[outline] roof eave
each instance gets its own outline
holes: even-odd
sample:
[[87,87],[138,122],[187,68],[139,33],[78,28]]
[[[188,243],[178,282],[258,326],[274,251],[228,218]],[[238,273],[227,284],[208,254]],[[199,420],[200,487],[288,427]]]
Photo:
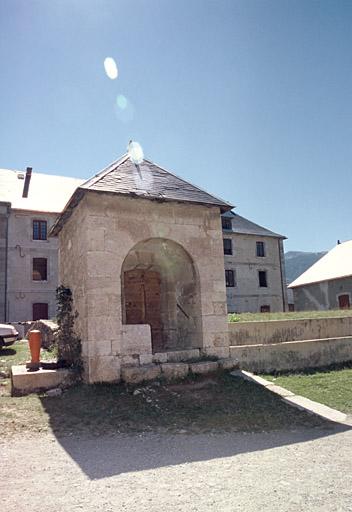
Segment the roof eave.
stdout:
[[142,195],[131,193],[122,193],[92,189],[88,189],[84,187],[78,187],[72,196],[62,212],[53,225],[48,236],[57,237],[63,226],[71,216],[73,210],[79,203],[86,193],[93,193],[104,194],[127,197],[144,199],[159,202],[170,202],[186,204],[193,204],[199,206],[216,207],[220,209],[221,213],[232,209],[234,207],[225,203],[221,204],[209,203],[193,201],[171,199],[167,198]]
[[352,277],[352,274],[348,273],[350,274],[348,274],[341,276],[331,277],[327,279],[322,279],[320,280],[307,282],[294,285],[295,281],[294,281],[286,287],[292,289],[321,283],[325,283],[325,282],[338,280],[347,278],[348,277]]
[[89,188],[89,189],[81,187],[83,191],[101,194],[105,194],[123,197],[137,198],[152,201],[163,203],[164,202],[168,202],[186,204],[191,204],[199,206],[216,207],[220,209],[221,213],[223,213],[233,208],[233,206],[224,202],[220,204],[210,202],[206,202],[187,200],[168,198],[169,197],[156,196],[145,194],[140,194],[133,192],[128,192],[128,193],[97,189],[93,188]]
[[49,235],[51,237],[57,236],[61,230],[63,226],[71,216],[74,208],[77,206],[85,194],[86,190],[80,187],[78,187],[73,194],[61,213],[57,219],[50,230]]
[[258,237],[265,237],[274,238],[278,239],[287,240],[287,237],[279,234],[271,233],[273,234],[267,233],[257,233],[241,231],[237,231],[233,229],[229,232],[232,232],[236,234],[248,235]]

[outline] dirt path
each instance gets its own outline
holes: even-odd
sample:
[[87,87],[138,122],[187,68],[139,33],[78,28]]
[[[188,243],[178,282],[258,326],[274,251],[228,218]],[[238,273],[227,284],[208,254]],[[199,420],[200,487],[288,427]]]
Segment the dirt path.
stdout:
[[68,437],[60,439],[47,435],[31,439],[19,439],[0,443],[1,478],[0,482],[1,510],[8,512],[72,512],[77,511],[94,512],[129,511],[133,512],[218,511],[298,511],[352,511],[352,430],[337,428],[333,430],[311,430],[262,434],[187,435],[148,435],[87,438]]

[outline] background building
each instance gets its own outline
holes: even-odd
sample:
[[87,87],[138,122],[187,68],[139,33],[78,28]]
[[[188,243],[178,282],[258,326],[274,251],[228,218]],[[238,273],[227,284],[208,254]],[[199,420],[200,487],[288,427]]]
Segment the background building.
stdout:
[[336,246],[288,286],[293,290],[295,306],[295,310],[315,310],[346,309],[350,308],[352,303],[352,240],[337,244]]
[[284,311],[288,310],[283,247],[283,241],[286,237],[282,236],[256,224],[231,211],[223,214],[222,219],[224,254],[228,312],[273,312]]
[[47,236],[58,215],[63,209],[69,197],[82,181],[76,179],[37,173],[32,173],[32,168],[27,168],[27,172],[1,169],[0,174],[0,219],[0,321],[10,322],[50,318],[56,315],[55,291],[58,284],[58,240]]
[[[58,241],[54,238],[48,238],[49,231],[76,188],[82,184],[82,180],[33,172],[29,167],[26,172],[13,170],[0,169],[0,322],[12,322],[54,317],[56,313],[55,291],[58,284]],[[232,212],[226,212],[222,217],[227,302],[228,312],[252,312],[281,311],[287,309],[286,288],[284,284],[283,236],[272,232]],[[223,261],[219,261],[219,265],[223,266]]]

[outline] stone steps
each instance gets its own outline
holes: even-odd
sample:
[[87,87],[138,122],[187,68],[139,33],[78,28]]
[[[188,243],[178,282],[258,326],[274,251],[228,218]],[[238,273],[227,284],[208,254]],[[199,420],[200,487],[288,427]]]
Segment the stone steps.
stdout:
[[155,379],[163,378],[167,380],[173,380],[186,377],[190,373],[198,375],[203,374],[213,373],[220,369],[221,370],[230,370],[238,368],[238,362],[233,359],[229,358],[227,359],[221,359],[217,361],[200,360],[196,362],[182,362],[154,364],[135,366],[126,366],[121,368],[121,377],[122,381],[132,384],[137,384],[146,381],[157,380]]

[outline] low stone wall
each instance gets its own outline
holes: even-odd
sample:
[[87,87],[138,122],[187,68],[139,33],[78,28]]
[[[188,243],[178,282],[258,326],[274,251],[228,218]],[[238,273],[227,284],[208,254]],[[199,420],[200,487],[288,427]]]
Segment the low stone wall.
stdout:
[[229,323],[229,340],[231,346],[246,345],[270,344],[294,341],[333,338],[352,336],[352,316],[336,317],[296,320],[279,320]]
[[237,361],[241,369],[257,372],[267,372],[293,370],[299,370],[307,368],[317,368],[339,363],[349,362],[352,361],[352,336],[347,337],[298,341],[259,345],[233,346],[230,347],[230,356]]

